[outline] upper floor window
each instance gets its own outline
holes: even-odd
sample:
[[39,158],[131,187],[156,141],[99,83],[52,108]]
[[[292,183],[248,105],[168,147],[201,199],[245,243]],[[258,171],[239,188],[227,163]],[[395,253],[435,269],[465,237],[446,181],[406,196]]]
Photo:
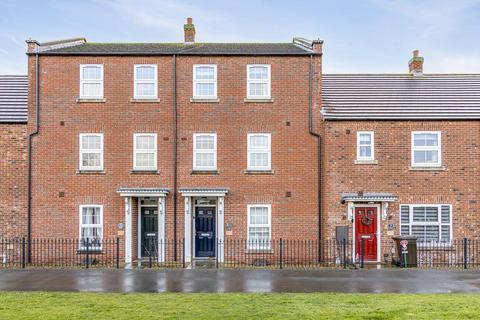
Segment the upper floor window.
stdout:
[[88,248],[93,250],[97,250],[101,249],[102,244],[103,230],[103,207],[100,205],[81,205],[80,208],[79,228],[80,240],[80,249],[86,249],[88,244]]
[[271,170],[271,134],[248,134],[247,139],[247,151],[248,155],[247,158],[248,163],[247,168],[249,170]]
[[193,65],[193,98],[202,98],[213,99],[217,98],[217,65]]
[[134,170],[157,170],[157,134],[134,134]]
[[374,132],[368,131],[361,131],[357,132],[357,160],[362,161],[370,161],[374,160]]
[[421,132],[417,132],[413,131],[412,134],[412,146],[411,163],[412,167],[419,167],[430,166],[432,167],[441,166],[441,133],[432,131]]
[[452,212],[451,205],[400,205],[400,215],[401,235],[412,235],[417,237],[417,241],[421,244],[436,242],[449,242],[452,238]]
[[157,87],[158,89],[157,80],[157,65],[134,65],[134,98],[139,99],[157,99]]
[[86,65],[80,65],[80,98],[94,99],[103,98],[103,86],[104,88],[103,79],[104,79],[103,72],[103,65],[99,64],[90,64]]
[[270,65],[247,65],[247,98],[256,99],[267,99],[271,98],[271,79]]
[[193,167],[194,170],[216,170],[217,166],[217,151],[216,134],[211,134],[203,133],[201,134],[194,134]]
[[261,250],[270,249],[271,247],[270,241],[271,239],[271,205],[265,205],[248,205],[248,241],[247,248],[253,250],[257,249]]
[[80,134],[80,161],[79,170],[103,170],[103,134]]

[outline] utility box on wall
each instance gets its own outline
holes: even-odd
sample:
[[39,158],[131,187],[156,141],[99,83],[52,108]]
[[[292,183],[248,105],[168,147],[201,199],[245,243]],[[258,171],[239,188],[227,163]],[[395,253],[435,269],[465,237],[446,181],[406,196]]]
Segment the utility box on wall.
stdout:
[[348,226],[336,226],[336,240],[339,242],[345,241],[346,243],[348,240]]

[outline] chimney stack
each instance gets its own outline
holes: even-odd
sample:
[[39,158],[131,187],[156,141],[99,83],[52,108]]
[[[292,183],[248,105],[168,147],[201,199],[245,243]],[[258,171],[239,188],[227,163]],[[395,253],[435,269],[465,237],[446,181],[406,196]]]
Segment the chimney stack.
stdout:
[[424,58],[420,56],[419,55],[419,50],[414,50],[413,53],[413,57],[410,59],[409,64],[409,73],[414,76],[419,76],[423,75],[423,66]]
[[195,42],[195,27],[192,21],[192,18],[188,16],[186,24],[184,24],[184,44],[194,44]]

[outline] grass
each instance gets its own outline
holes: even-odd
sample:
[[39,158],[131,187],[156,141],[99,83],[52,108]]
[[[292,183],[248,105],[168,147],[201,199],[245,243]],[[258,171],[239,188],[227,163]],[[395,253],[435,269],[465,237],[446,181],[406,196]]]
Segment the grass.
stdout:
[[480,295],[470,294],[327,294],[322,293],[314,294],[181,294],[169,293],[138,294],[124,293],[86,293],[0,292],[0,319],[130,319],[271,319],[433,319],[478,319],[480,315]]

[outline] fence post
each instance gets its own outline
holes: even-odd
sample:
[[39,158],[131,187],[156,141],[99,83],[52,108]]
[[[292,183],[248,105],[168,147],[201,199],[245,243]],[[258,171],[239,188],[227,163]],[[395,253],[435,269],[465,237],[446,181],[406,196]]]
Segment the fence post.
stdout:
[[343,257],[343,266],[345,270],[347,268],[346,255],[346,240],[344,239],[342,239],[342,243]]
[[87,237],[86,244],[86,267],[88,270],[89,266],[89,240]]
[[364,269],[364,240],[363,237],[360,241],[360,268]]
[[215,250],[216,254],[215,252],[215,256],[216,262],[215,260],[216,268],[217,270],[219,266],[218,262],[219,248],[219,242],[218,238],[215,242],[215,246],[216,246]]
[[116,269],[119,269],[119,246],[120,248],[119,243],[119,237],[117,236],[115,241],[116,247]]
[[279,247],[280,251],[280,269],[283,269],[283,240],[284,239],[280,238],[280,244],[279,242],[280,249]]
[[[182,244],[183,249],[181,250],[183,251],[182,254],[182,266],[185,270],[185,239],[183,239]],[[175,246],[176,248],[176,243]]]
[[464,253],[463,251],[464,261],[464,269],[467,269],[468,267],[468,262],[467,258],[468,252],[468,248],[467,246],[468,242],[467,238],[464,238],[463,241],[463,245]]
[[26,267],[26,263],[25,259],[26,261],[25,248],[25,237],[22,237],[22,259],[21,257],[22,261],[22,268],[25,268]]

